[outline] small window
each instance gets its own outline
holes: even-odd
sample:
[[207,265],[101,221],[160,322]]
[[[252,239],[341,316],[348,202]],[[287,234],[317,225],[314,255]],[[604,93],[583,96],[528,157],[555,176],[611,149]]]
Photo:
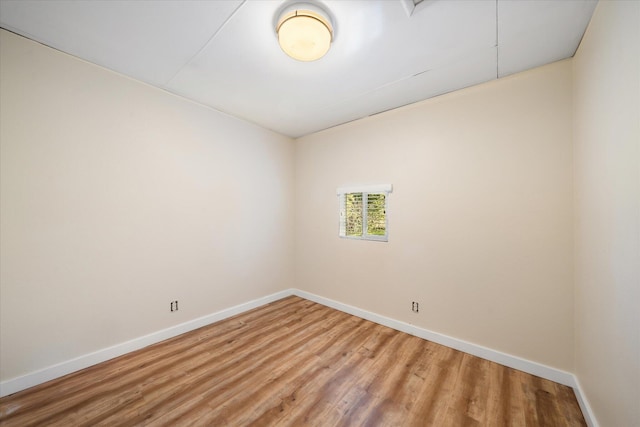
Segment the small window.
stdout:
[[388,195],[392,189],[391,185],[382,185],[378,186],[370,186],[342,188],[338,189],[337,193],[340,200],[340,216],[339,237],[367,240],[388,241],[388,220],[387,213]]

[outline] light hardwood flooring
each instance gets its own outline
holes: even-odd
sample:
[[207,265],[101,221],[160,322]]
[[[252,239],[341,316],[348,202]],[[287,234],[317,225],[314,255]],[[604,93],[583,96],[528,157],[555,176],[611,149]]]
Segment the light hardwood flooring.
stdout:
[[0,404],[0,426],[58,425],[63,426],[273,426],[581,426],[586,425],[571,388],[448,348],[297,297],[289,297],[259,308],[1,399]]

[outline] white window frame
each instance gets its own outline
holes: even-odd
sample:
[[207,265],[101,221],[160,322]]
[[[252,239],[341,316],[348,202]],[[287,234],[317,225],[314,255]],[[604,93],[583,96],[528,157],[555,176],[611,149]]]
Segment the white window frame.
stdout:
[[[389,220],[388,197],[393,189],[392,184],[383,184],[379,185],[355,186],[341,187],[337,189],[336,193],[339,198],[339,237],[344,239],[380,241],[387,242],[389,235]],[[345,195],[351,193],[362,193],[363,214],[362,223],[362,235],[358,236],[346,236],[345,208]],[[373,235],[367,234],[368,194],[385,194],[385,235]]]

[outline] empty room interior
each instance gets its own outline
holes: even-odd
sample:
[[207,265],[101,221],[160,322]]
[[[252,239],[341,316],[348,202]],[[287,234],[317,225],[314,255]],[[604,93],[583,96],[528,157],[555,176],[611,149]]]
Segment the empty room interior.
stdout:
[[629,0],[414,0],[34,1],[0,0],[0,425],[377,425],[386,426],[539,425],[640,426],[640,1]]

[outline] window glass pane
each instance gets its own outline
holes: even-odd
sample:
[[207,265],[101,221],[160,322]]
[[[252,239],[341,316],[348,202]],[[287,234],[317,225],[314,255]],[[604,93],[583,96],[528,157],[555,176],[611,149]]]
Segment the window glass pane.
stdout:
[[385,199],[385,194],[368,194],[367,209],[367,234],[371,235],[382,236],[386,235],[386,222]]
[[363,206],[362,193],[347,193],[345,196],[345,211],[346,213],[345,236],[361,236],[363,231]]

